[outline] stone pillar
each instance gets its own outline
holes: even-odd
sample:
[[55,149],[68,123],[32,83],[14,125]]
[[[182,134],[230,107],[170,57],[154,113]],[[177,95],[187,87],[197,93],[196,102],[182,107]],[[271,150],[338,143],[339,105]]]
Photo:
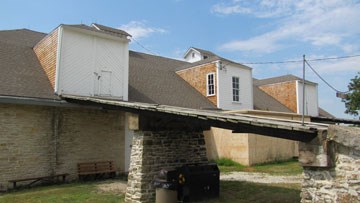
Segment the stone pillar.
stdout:
[[327,167],[305,166],[304,169],[304,177],[302,185],[301,198],[302,198],[301,202],[305,203],[322,202],[360,202],[360,129],[356,128],[339,126],[330,126],[328,131],[327,142],[327,152],[332,163]]
[[154,178],[163,167],[179,167],[184,164],[195,163],[207,163],[208,161],[206,155],[205,140],[202,132],[188,132],[171,130],[167,131],[143,131],[137,130],[134,135],[129,172],[127,190],[125,200],[126,203],[155,202],[155,189],[153,186],[153,182]]

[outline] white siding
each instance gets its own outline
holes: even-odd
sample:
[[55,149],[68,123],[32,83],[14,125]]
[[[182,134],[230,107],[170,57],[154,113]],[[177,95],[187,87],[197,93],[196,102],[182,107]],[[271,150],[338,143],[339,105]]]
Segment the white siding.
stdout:
[[[195,62],[202,60],[202,56],[199,52],[192,50],[190,50],[188,54],[185,57],[185,61],[192,63]],[[194,53],[194,57],[193,55]]]
[[128,42],[125,40],[116,40],[103,38],[97,35],[92,35],[86,32],[81,32],[68,28],[64,28],[62,33],[61,40],[59,63],[58,72],[59,89],[57,92],[60,94],[69,94],[85,96],[104,96],[126,100],[128,99]]
[[[318,92],[317,88],[318,88],[316,84],[306,84],[305,87],[305,115],[316,116],[320,115],[319,114],[318,109]],[[302,81],[297,81],[296,88],[297,86],[297,104],[298,114],[302,114],[303,110],[302,106],[303,102],[303,88]]]
[[[252,74],[252,70],[246,67],[242,67],[241,65],[233,64],[228,64],[224,68],[217,70],[218,80],[217,85],[218,83],[218,107],[227,110],[253,109],[253,97]],[[240,89],[239,97],[240,101],[238,102],[233,102],[232,91],[232,76],[239,77]]]

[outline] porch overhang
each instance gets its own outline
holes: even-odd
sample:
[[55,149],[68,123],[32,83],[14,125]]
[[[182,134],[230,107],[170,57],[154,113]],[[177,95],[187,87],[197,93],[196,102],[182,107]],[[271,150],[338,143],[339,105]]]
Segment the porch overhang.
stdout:
[[253,133],[268,136],[304,142],[309,142],[318,136],[319,131],[326,132],[328,128],[327,124],[307,122],[304,125],[299,121],[270,118],[232,113],[228,113],[221,111],[214,111],[179,107],[173,106],[154,104],[121,101],[90,97],[86,97],[70,95],[62,95],[61,97],[70,103],[100,107],[104,109],[121,110],[139,115],[139,126],[141,129],[154,130],[159,130],[172,128],[176,128],[184,130],[206,130],[212,127],[217,127],[231,130],[236,133]]

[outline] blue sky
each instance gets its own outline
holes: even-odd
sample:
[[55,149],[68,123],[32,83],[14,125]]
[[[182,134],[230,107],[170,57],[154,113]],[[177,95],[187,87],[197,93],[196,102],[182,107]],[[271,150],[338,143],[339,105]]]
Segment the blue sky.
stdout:
[[[353,0],[307,0],[303,1],[281,0],[229,0],[225,1],[203,0],[158,0],[154,1],[128,0],[63,0],[59,1],[41,0],[1,0],[0,15],[0,29],[4,30],[26,28],[42,32],[48,33],[60,24],[90,24],[94,22],[126,30],[140,43],[154,54],[180,59],[187,49],[192,46],[212,51],[221,56],[241,63],[250,62],[301,60],[304,53],[307,59],[353,55],[360,54],[360,2]],[[348,82],[360,71],[360,57],[348,58],[349,59],[309,62],[332,86],[341,91],[346,91]],[[335,91],[329,88],[307,68],[307,79],[319,84],[319,105],[337,117],[353,118],[343,113],[345,108],[340,99],[335,97]],[[302,63],[288,63],[286,64],[257,64],[247,65],[253,68],[253,77],[258,78],[265,78],[289,74],[293,74],[302,77]],[[133,51],[149,52],[133,41],[130,46]]]

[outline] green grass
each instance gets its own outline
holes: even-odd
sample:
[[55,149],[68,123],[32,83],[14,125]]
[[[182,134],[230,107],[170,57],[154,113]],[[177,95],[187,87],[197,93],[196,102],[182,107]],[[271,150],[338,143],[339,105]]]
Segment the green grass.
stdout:
[[47,186],[42,186],[24,190],[13,192],[7,193],[0,195],[0,203],[18,202],[35,203],[49,203],[47,202],[56,203],[95,203],[99,202],[106,203],[119,203],[124,202],[124,195],[120,195],[109,193],[102,193],[98,192],[96,186],[100,182],[91,182],[89,183],[75,183],[59,185]]
[[247,202],[268,203],[274,202],[275,203],[281,202],[282,203],[287,203],[300,202],[300,184],[262,184],[245,182],[233,181],[220,181],[220,198],[208,201],[206,202],[213,203],[243,203]]
[[[95,203],[99,202],[104,203],[119,203],[124,202],[124,194],[116,194],[109,192],[99,192],[96,186],[107,182],[100,181],[102,182],[83,182],[59,185],[35,187],[30,189],[26,189],[14,192],[0,194],[0,203],[16,202],[37,203],[63,203],[67,202],[76,203]],[[300,184],[266,184],[252,183],[240,181],[220,181],[220,195],[219,199],[208,201],[211,203],[223,203],[261,202],[300,202]],[[216,161],[222,173],[234,171],[259,172],[267,173],[273,175],[297,175],[302,173],[302,169],[296,160],[292,160],[265,164],[261,164],[253,166],[244,166],[229,159],[221,159]]]
[[220,170],[222,173],[226,173],[234,171],[252,172],[256,172],[267,173],[273,175],[297,175],[302,174],[303,170],[299,163],[296,159],[292,159],[285,161],[268,163],[255,165],[253,166],[245,166],[226,158],[222,158],[220,159],[215,161],[218,165]]

